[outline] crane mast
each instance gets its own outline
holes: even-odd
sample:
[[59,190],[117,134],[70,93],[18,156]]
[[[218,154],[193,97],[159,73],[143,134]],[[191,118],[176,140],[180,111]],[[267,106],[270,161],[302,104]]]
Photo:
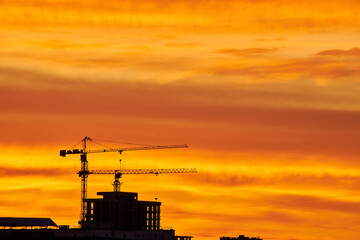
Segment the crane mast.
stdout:
[[[96,149],[98,150],[87,149],[87,141],[93,141],[90,137],[87,136],[82,139],[83,144],[83,148],[81,149],[64,150],[60,150],[60,156],[65,157],[69,154],[80,154],[81,170],[77,173],[81,179],[81,210],[80,219],[79,223],[82,224],[85,220],[85,214],[86,204],[84,200],[87,199],[87,179],[89,174],[98,174],[100,173],[89,172],[88,167],[87,154],[92,153],[115,152],[119,152],[120,154],[124,151],[150,150],[160,149],[177,148],[185,148],[189,147],[186,144],[178,145],[149,146],[136,147],[118,148]],[[132,173],[124,171],[115,170],[111,173],[115,175],[114,190],[120,190],[120,183],[118,180],[122,174],[144,174],[146,173]]]
[[81,221],[80,219],[81,222],[85,220],[85,208],[86,208],[85,204],[84,199],[87,199],[87,191],[88,165],[86,148],[87,140],[91,140],[90,138],[86,136],[83,140],[83,152],[80,157],[81,161],[81,175],[79,172],[79,175],[81,179],[81,217],[80,215]]

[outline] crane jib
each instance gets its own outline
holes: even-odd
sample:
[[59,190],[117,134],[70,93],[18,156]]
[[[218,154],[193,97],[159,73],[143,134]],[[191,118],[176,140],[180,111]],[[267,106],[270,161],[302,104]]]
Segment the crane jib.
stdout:
[[64,157],[68,154],[82,154],[93,153],[112,152],[120,152],[127,151],[146,150],[162,149],[175,148],[188,148],[188,145],[184,144],[180,144],[182,145],[174,145],[154,146],[137,147],[119,148],[113,148],[103,149],[91,150],[87,150],[85,151],[81,149],[65,150],[60,150],[60,156]]
[[114,174],[118,173],[125,174],[157,174],[176,173],[197,173],[197,170],[194,168],[174,168],[172,169],[133,169],[113,170],[96,170],[84,171],[80,171],[78,172],[79,176],[82,174]]
[[173,169],[135,169],[115,170],[100,170],[80,171],[76,173],[80,176],[84,175],[97,174],[115,174],[119,173],[124,174],[155,174],[174,173],[197,173],[197,170],[194,168],[175,168]]

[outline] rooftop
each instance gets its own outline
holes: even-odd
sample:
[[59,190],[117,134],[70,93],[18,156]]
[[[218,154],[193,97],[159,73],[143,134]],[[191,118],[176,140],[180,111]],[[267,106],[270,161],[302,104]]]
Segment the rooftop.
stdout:
[[56,223],[54,222],[49,218],[20,218],[4,217],[0,217],[0,226],[7,227],[50,227],[48,226],[54,227],[58,227]]

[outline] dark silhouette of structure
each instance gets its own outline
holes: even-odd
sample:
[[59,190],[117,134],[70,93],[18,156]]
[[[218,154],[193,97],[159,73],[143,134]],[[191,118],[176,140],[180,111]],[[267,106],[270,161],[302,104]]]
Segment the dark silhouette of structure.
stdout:
[[263,239],[256,237],[245,237],[244,235],[240,235],[237,237],[220,237],[220,240],[263,240]]
[[82,227],[89,229],[110,229],[134,231],[137,230],[160,230],[160,202],[144,201],[138,201],[138,194],[129,192],[100,192],[97,194],[104,197],[101,199],[86,199],[85,202],[87,207],[85,210],[85,221]]
[[138,201],[138,193],[126,192],[99,192],[98,194],[103,198],[93,199],[86,199],[85,220],[80,228],[70,228],[66,225],[58,226],[49,218],[0,218],[0,226],[4,227],[0,231],[0,240],[13,240],[17,239],[28,240],[66,240],[105,239],[116,240],[114,239],[131,240],[191,240],[192,236],[179,236],[175,235],[175,230],[171,229],[162,229],[160,223],[160,210],[161,202],[147,201]]
[[[160,223],[160,210],[161,202],[153,201],[138,201],[138,193],[128,192],[120,192],[120,185],[119,178],[124,174],[154,174],[156,175],[164,173],[197,173],[196,169],[137,169],[117,170],[88,170],[87,153],[116,152],[122,153],[124,151],[176,148],[188,147],[185,145],[148,146],[128,148],[114,148],[95,150],[91,150],[87,149],[87,141],[92,141],[90,137],[86,137],[80,142],[83,142],[83,149],[61,150],[59,155],[64,157],[68,154],[81,154],[81,170],[77,173],[81,178],[81,216],[79,221],[81,228],[69,228],[69,225],[57,226],[51,219],[35,218],[0,218],[0,226],[4,227],[0,231],[0,240],[12,240],[16,239],[29,240],[63,240],[108,239],[139,240],[191,240],[192,236],[176,236],[174,229],[162,229]],[[115,174],[114,192],[100,192],[98,193],[102,198],[87,199],[87,179],[90,174]]]
[[86,207],[85,203],[85,199],[87,199],[87,178],[90,173],[88,167],[87,154],[92,153],[116,152],[118,152],[121,154],[125,151],[153,150],[158,149],[181,148],[185,148],[189,147],[186,144],[180,145],[151,146],[132,147],[122,148],[117,148],[97,149],[95,150],[87,149],[87,142],[94,140],[87,136],[80,141],[84,144],[82,149],[60,150],[60,156],[65,157],[70,154],[80,154],[81,170],[77,173],[81,179],[81,209],[80,220],[79,222],[81,226],[85,219],[85,211]]
[[0,217],[0,226],[4,228],[9,227],[9,228],[18,227],[26,227],[24,228],[31,227],[29,228],[37,227],[41,227],[45,228],[52,227],[59,227],[49,218],[20,218],[4,217]]
[[[113,184],[114,190],[114,192],[120,192],[120,184],[121,186],[119,179],[122,178],[122,175],[126,174],[155,174],[156,176],[159,174],[183,173],[197,173],[197,170],[194,168],[173,168],[171,169],[128,169],[122,170],[124,169],[116,170],[92,170],[88,171],[87,175],[94,174],[110,174],[115,176],[115,180]],[[80,175],[80,172],[77,173]]]

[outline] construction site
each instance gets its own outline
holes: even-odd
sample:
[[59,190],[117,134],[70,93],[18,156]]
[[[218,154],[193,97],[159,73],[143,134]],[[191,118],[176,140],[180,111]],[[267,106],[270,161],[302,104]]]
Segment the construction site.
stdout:
[[[194,173],[198,172],[195,168],[157,169],[120,169],[110,170],[90,170],[88,167],[88,154],[96,153],[115,152],[134,151],[179,148],[187,148],[187,145],[142,146],[121,148],[88,149],[88,142],[94,141],[87,136],[81,140],[82,148],[78,149],[60,150],[60,156],[65,157],[68,155],[79,155],[81,164],[80,170],[77,173],[81,180],[81,209],[79,222],[79,227],[71,228],[67,225],[58,225],[50,218],[32,218],[10,217],[0,217],[0,239],[4,240],[11,239],[41,240],[54,239],[122,239],[135,240],[139,239],[154,240],[191,240],[192,236],[177,236],[174,229],[163,229],[161,226],[161,202],[157,201],[140,201],[138,198],[138,193],[120,191],[121,184],[120,179],[124,174],[155,174]],[[114,176],[113,188],[113,192],[97,192],[98,198],[87,198],[87,191],[88,177],[93,174],[110,174]]]

